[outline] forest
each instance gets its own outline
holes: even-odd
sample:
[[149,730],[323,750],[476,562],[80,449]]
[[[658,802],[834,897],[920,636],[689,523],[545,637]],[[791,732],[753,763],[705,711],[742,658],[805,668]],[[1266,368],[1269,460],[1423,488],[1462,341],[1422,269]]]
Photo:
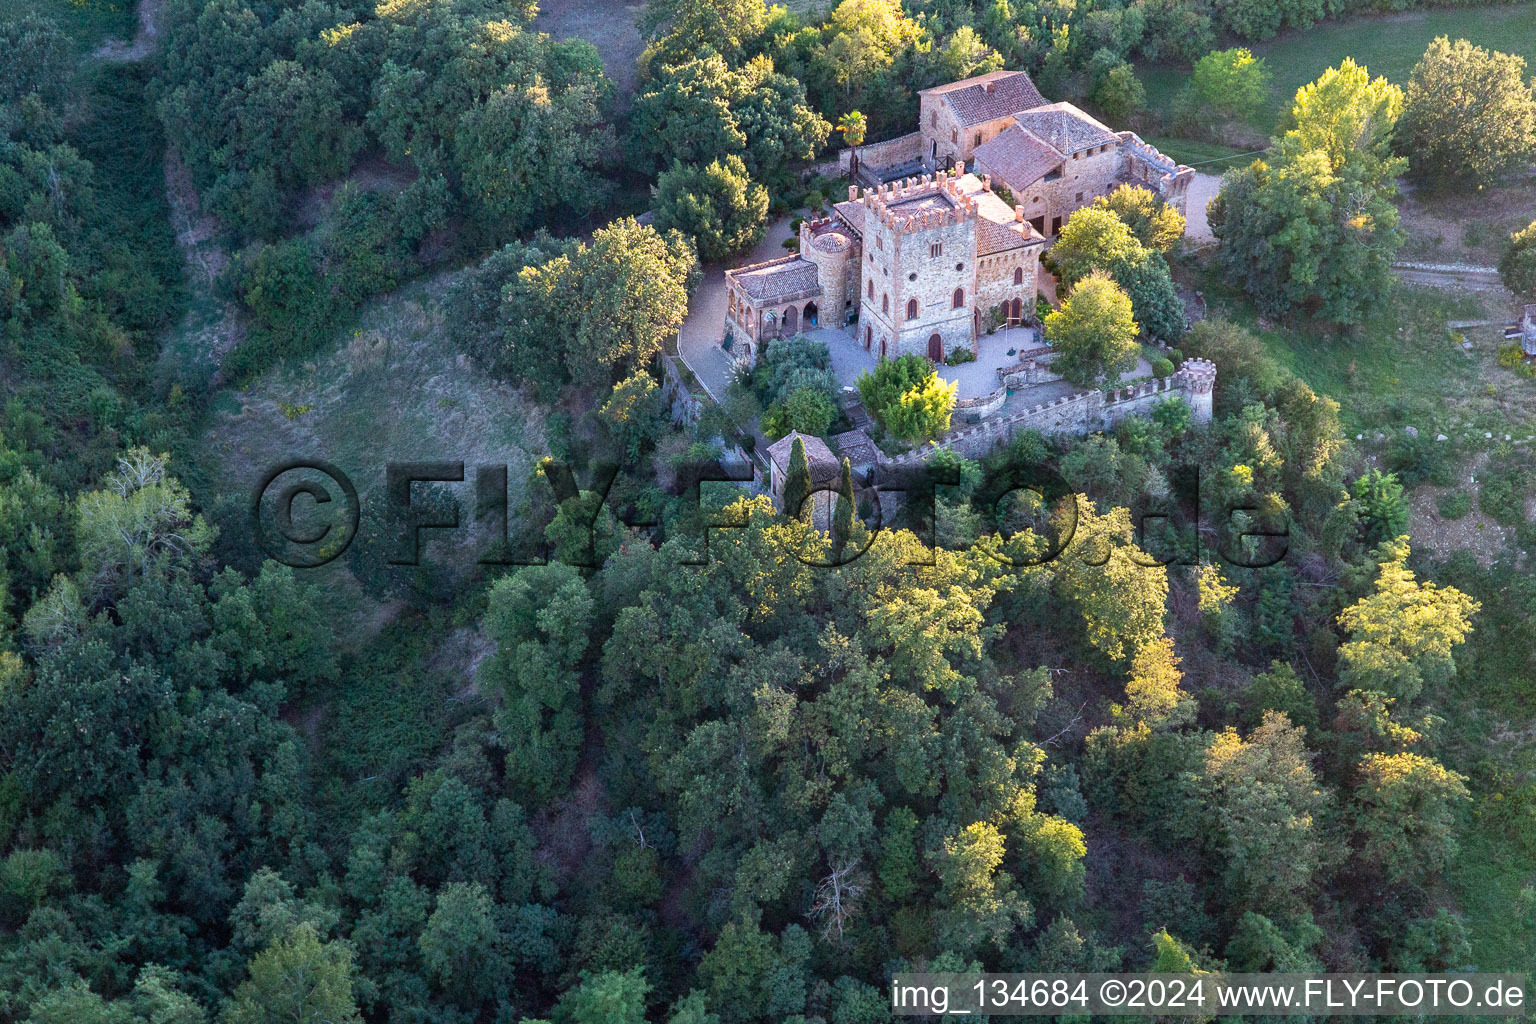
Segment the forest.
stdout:
[[[1401,195],[1524,188],[1536,150],[1536,97],[1522,58],[1439,38],[1400,87],[1342,55],[1285,104],[1262,158],[1233,168],[1210,212],[1214,247],[1188,253],[1166,212],[1127,194],[1079,212],[1052,264],[1077,295],[1109,291],[1171,343],[1157,358],[1218,365],[1213,423],[1199,426],[1179,398],[1086,438],[1023,432],[981,458],[933,455],[892,513],[843,474],[830,530],[723,480],[749,407],[773,435],[838,416],[824,351],[792,341],[694,420],[675,417],[666,364],[706,272],[844,187],[817,160],[910,130],[920,88],[1003,67],[1029,70],[1045,94],[1170,132],[1247,140],[1270,87],[1247,45],[1351,16],[1418,5],[1325,0],[847,0],[817,11],[746,0],[649,0],[634,92],[617,89],[592,43],[546,35],[527,0],[146,0],[153,44],[126,58],[103,41],[132,27],[69,4],[0,5],[0,764],[0,1024],[871,1024],[892,1019],[887,984],[894,971],[1519,971],[1536,962],[1536,586],[1531,573],[1530,406],[1494,394],[1446,344],[1445,320],[1468,301],[1397,280]],[[248,497],[215,446],[284,374],[313,379],[378,331],[361,326],[407,290],[461,377],[495,386],[502,429],[534,454],[513,471],[512,525],[536,547],[477,562],[433,541],[414,567],[383,554],[408,524],[378,514],[384,485],[367,485],[360,538],[324,571],[280,565],[253,539]],[[1499,242],[1509,292],[1536,301],[1536,223]],[[1472,511],[1508,534],[1491,555],[1420,540]],[[468,485],[417,490],[417,502],[467,522],[476,514]],[[1493,117],[1458,123],[1440,100],[1482,83]],[[410,382],[422,409],[451,418],[456,401],[434,379]],[[1458,390],[1398,398],[1418,360]],[[1153,64],[1189,80],[1164,108],[1142,83]],[[253,432],[235,436],[264,464],[303,454]],[[1084,357],[1088,378],[1142,349],[1133,324],[1118,353]],[[185,329],[212,309],[234,326],[218,344]],[[393,412],[358,405],[344,415],[368,439]],[[1176,304],[1198,287],[1214,313],[1185,325]],[[1430,407],[1466,418],[1434,441]],[[1496,387],[1530,388],[1511,356]],[[301,426],[313,412],[297,397],[280,418]],[[221,253],[202,276],[190,254]]]

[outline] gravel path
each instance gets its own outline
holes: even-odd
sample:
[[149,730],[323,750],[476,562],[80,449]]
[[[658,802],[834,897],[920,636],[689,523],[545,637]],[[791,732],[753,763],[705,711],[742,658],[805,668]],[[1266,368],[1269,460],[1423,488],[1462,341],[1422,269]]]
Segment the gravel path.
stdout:
[[1197,172],[1189,188],[1186,201],[1186,238],[1197,245],[1217,242],[1211,230],[1206,215],[1207,204],[1220,192],[1221,180],[1220,176]]

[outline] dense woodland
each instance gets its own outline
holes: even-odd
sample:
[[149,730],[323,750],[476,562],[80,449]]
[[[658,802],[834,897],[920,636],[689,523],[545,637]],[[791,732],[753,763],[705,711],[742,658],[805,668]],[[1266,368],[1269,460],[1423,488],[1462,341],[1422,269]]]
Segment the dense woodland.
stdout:
[[[1338,403],[1283,367],[1244,325],[1213,318],[1185,332],[1172,282],[1180,256],[1167,213],[1129,193],[1074,216],[1052,264],[1076,290],[1047,330],[1120,341],[1081,359],[1090,380],[1135,351],[1138,326],[1220,366],[1213,424],[1197,428],[1179,400],[1084,440],[1024,434],[980,461],[938,456],[894,520],[846,488],[831,533],[699,474],[739,432],[728,407],[681,428],[667,414],[656,357],[680,326],[701,265],[759,240],[766,215],[826,199],[805,165],[834,147],[906,131],[918,88],[1002,66],[1030,69],[1048,96],[1075,97],[1107,114],[1140,107],[1131,61],[1202,59],[1188,104],[1236,103],[1257,71],[1239,44],[1381,4],[1248,0],[1063,3],[849,0],[814,16],[746,0],[651,0],[636,94],[617,97],[595,48],[535,31],[533,6],[492,0],[167,0],[155,53],[140,64],[92,61],[44,17],[0,23],[0,30],[0,931],[0,1022],[7,1024],[640,1024],[861,1024],[889,1019],[884,983],[892,970],[1520,970],[1536,955],[1536,769],[1530,748],[1487,738],[1527,728],[1536,675],[1536,582],[1513,558],[1426,560],[1409,546],[1407,487],[1459,473],[1455,447],[1405,436],[1374,460],[1344,435]],[[548,413],[550,452],[582,480],[621,465],[607,496],[563,489],[551,464],[536,470],[517,520],[549,541],[550,564],[459,573],[394,568],[360,542],[343,562],[369,600],[397,602],[393,619],[360,645],[307,574],[264,561],[249,539],[243,496],[214,492],[196,438],[212,403],[273,365],[334,346],[365,300],[427,273],[452,273],[447,319],[458,350]],[[1211,216],[1221,242],[1208,271],[1257,310],[1345,345],[1391,294],[1398,177],[1488,182],[1531,160],[1536,110],[1525,68],[1448,41],[1434,45],[1405,91],[1346,61],[1301,93],[1266,158],[1233,173]],[[217,285],[243,318],[240,340],[209,378],[159,358],[190,289],[164,195],[161,156],[184,167],[232,255]],[[833,424],[825,351],[788,342],[738,390],[782,427]],[[1461,878],[1492,848],[1525,879],[1496,951],[1476,949]],[[1471,81],[1488,86],[1489,118],[1449,125],[1436,98]],[[1536,224],[1509,245],[1504,275],[1516,292],[1536,292]],[[1526,466],[1508,452],[1488,470],[1518,515]],[[1484,139],[1475,163],[1423,159],[1424,140]],[[466,634],[484,646],[468,687],[440,653]],[[612,212],[655,204],[655,227]]]

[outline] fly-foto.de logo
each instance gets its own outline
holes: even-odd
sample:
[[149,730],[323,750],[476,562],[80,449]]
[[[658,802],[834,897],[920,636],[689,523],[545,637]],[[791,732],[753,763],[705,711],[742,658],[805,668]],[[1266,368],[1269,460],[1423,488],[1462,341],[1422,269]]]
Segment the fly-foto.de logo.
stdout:
[[[274,466],[258,481],[249,504],[253,536],[264,555],[293,568],[320,568],[342,555],[363,533],[384,547],[386,565],[419,566],[426,541],[458,532],[460,543],[474,545],[480,565],[545,565],[552,557],[545,529],[525,495],[513,510],[508,465],[468,465],[461,461],[406,461],[386,463],[382,484],[363,496],[349,474],[325,459],[293,459]],[[967,539],[943,528],[946,510],[963,504],[978,512],[983,531],[1008,539],[1031,530],[1033,544],[988,546],[989,555],[1014,566],[1049,563],[1087,538],[1079,536],[1084,499],[1048,468],[987,479],[962,491],[958,474],[943,465],[872,474],[853,489],[860,541],[840,548],[838,558],[801,558],[807,563],[831,568],[848,564],[866,553],[884,529],[909,529],[928,549],[964,547]],[[1289,520],[1244,503],[1213,504],[1203,490],[1200,466],[1187,466],[1172,474],[1169,494],[1137,502],[1128,511],[1136,544],[1127,555],[1138,565],[1198,564],[1216,557],[1238,567],[1256,569],[1278,564],[1289,551]],[[595,568],[589,555],[604,516],[629,528],[660,529],[662,521],[610,499],[621,467],[611,464],[594,466],[580,481],[571,466],[545,458],[530,481],[546,509],[559,509],[567,533],[585,534],[589,543],[564,546],[563,562]],[[670,498],[685,503],[706,554],[690,564],[706,564],[710,538],[745,525],[725,508],[733,498],[763,487],[750,468],[734,471],[709,461],[682,466]],[[810,489],[798,510],[784,510],[781,494],[769,493],[780,512],[790,512],[826,531],[831,519],[814,511],[831,509],[844,496],[835,481]],[[1108,545],[1079,544],[1080,556],[1090,561],[1109,557]]]

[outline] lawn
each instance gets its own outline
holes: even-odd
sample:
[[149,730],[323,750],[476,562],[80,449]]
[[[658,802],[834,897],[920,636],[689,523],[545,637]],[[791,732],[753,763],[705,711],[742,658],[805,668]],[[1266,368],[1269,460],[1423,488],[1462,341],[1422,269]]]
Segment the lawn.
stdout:
[[[1526,415],[1524,403],[1536,400],[1536,382],[1519,381],[1495,365],[1497,343],[1494,331],[1469,332],[1475,350],[1465,354],[1447,326],[1447,321],[1481,319],[1495,315],[1485,295],[1401,284],[1375,315],[1353,332],[1337,332],[1303,319],[1291,326],[1257,316],[1245,297],[1224,286],[1210,273],[1199,278],[1213,315],[1224,315],[1256,332],[1276,360],[1306,381],[1313,389],[1340,401],[1342,421],[1351,434],[1381,427],[1412,425],[1424,431],[1458,418],[1490,432],[1511,431]],[[1506,388],[1489,395],[1490,380]],[[1529,430],[1528,421],[1521,424],[1521,434]]]
[[[1264,58],[1274,79],[1270,105],[1254,118],[1251,127],[1262,134],[1269,134],[1290,105],[1296,91],[1348,56],[1399,85],[1406,84],[1413,67],[1434,37],[1464,38],[1477,45],[1520,55],[1536,68],[1536,2],[1497,6],[1479,6],[1360,17],[1341,22],[1329,22],[1286,33],[1250,47],[1256,55]],[[1155,112],[1166,113],[1188,77],[1187,67],[1153,66],[1142,69],[1139,76],[1147,90],[1149,106]]]

